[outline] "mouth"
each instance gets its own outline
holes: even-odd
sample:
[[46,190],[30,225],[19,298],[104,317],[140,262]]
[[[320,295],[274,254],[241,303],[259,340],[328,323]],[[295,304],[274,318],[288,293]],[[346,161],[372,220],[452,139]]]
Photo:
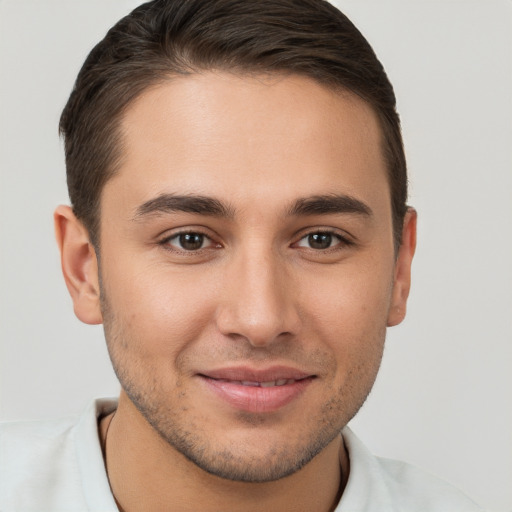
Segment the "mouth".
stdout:
[[285,367],[275,367],[262,370],[258,370],[247,368],[228,368],[197,374],[211,394],[229,407],[247,412],[260,413],[274,412],[299,399],[312,382],[316,379],[316,375],[306,373],[296,369]]
[[[240,381],[224,379],[214,379],[220,382],[229,382],[233,384],[245,386],[262,387],[269,387],[289,385],[294,383],[298,381],[294,379],[279,379],[277,380],[260,382],[256,381]],[[298,379],[299,380],[303,379]]]

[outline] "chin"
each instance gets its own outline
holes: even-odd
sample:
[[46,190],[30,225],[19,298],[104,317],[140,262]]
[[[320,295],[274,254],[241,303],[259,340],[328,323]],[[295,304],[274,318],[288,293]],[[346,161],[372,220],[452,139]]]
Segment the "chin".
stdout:
[[189,438],[187,443],[173,435],[173,439],[167,439],[168,443],[190,461],[207,473],[226,480],[250,483],[260,483],[276,481],[291,475],[299,471],[307,464],[331,442],[332,438],[319,440],[315,443],[310,443],[306,448],[301,442],[294,445],[273,442],[264,446],[260,443],[249,445],[250,441],[242,446],[238,443],[229,442],[227,446],[219,447],[191,444]]

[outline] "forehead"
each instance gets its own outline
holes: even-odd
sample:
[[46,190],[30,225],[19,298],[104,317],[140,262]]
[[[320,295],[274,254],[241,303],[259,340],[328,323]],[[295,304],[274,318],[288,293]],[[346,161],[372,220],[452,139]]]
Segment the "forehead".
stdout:
[[222,197],[229,194],[233,200],[247,203],[260,201],[279,191],[282,201],[294,200],[294,196],[331,193],[372,196],[389,198],[385,166],[381,150],[381,135],[376,115],[365,102],[349,92],[334,91],[308,78],[292,75],[239,76],[226,73],[207,73],[175,78],[146,91],[128,108],[122,120],[123,156],[120,171],[111,181],[115,184],[137,191],[138,200],[143,201],[163,192],[192,193]]

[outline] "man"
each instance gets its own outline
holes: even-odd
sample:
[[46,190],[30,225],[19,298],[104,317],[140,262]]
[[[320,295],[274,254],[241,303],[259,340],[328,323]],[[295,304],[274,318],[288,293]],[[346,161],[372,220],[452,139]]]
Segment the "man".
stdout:
[[404,464],[374,458],[345,426],[360,408],[372,386],[380,364],[386,329],[404,319],[416,233],[416,212],[406,206],[407,188],[406,167],[392,87],[368,43],[346,17],[321,0],[236,1],[230,0],[159,0],[142,5],[113,28],[88,56],[61,119],[72,208],[60,206],[54,216],[63,272],[78,318],[88,324],[103,323],[110,356],[122,388],[118,403],[99,401],[73,426],[67,423],[3,427],[1,510],[272,510],[287,511],[480,510],[455,489]]

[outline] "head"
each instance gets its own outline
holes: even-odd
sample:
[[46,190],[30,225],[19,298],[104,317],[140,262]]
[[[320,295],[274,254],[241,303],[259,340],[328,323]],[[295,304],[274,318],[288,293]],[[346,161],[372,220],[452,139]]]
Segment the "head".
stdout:
[[338,431],[356,414],[372,387],[382,357],[386,328],[404,319],[415,240],[415,215],[405,207],[406,171],[393,91],[379,62],[359,31],[330,4],[317,0],[231,1],[156,1],[143,5],[117,24],[87,58],[62,117],[61,128],[65,136],[69,187],[74,213],[62,208],[55,214],[64,272],[78,318],[88,323],[103,323],[110,355],[123,389],[120,410],[130,409],[138,429],[154,432],[172,449],[203,470],[226,479],[259,482],[280,479],[301,469],[336,443]]
[[121,166],[123,151],[121,121],[126,110],[142,92],[173,77],[195,74],[213,70],[249,75],[276,73],[296,74],[307,77],[333,90],[352,92],[369,104],[377,116],[381,131],[381,145],[386,164],[391,195],[395,245],[399,246],[407,198],[407,173],[399,120],[393,88],[369,43],[347,17],[325,0],[263,0],[258,2],[234,0],[191,0],[181,1],[157,0],[142,5],[117,23],[89,54],[77,78],[74,88],[61,117],[60,131],[65,140],[66,163],[69,194],[74,212],[87,228],[93,243],[97,246],[100,218],[100,200],[103,187]]

